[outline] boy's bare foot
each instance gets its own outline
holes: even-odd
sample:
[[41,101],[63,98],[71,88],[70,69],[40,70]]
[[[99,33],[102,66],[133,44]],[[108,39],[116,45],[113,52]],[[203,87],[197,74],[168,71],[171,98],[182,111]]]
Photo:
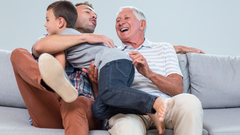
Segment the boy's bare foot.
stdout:
[[151,119],[155,125],[157,129],[159,132],[159,134],[163,134],[165,131],[165,122],[164,121],[161,123],[160,124],[159,118],[157,114],[158,113],[152,114],[147,113],[147,114]]
[[[154,101],[153,107],[156,111],[158,117],[159,123],[160,121],[160,126],[162,130],[161,131],[165,131],[165,124],[164,120],[165,118],[165,114],[167,110],[172,108],[173,107],[175,102],[173,102],[175,101],[171,98],[164,99],[159,97],[157,99],[156,97],[155,103]],[[161,134],[164,132],[160,133],[160,132],[160,130],[159,133]]]
[[77,91],[72,85],[69,81],[67,77],[64,73],[64,70],[61,65],[53,56],[46,53],[43,54],[39,56],[39,67],[40,73],[44,82],[56,92],[65,102],[69,103],[75,101],[78,96],[78,92]]
[[158,127],[156,127],[159,132],[159,134],[163,134],[165,131],[165,122],[164,121],[161,123],[160,124]]

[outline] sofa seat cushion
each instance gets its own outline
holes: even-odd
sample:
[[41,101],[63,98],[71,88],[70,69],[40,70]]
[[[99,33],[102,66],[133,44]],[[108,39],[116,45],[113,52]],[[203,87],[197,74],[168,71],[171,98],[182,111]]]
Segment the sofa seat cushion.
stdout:
[[[147,135],[159,135],[158,132],[158,130],[156,129],[150,129],[152,130],[148,130],[146,134]],[[174,131],[170,129],[166,129],[164,133],[161,135],[174,135]],[[202,135],[209,135],[207,131],[204,129],[202,131]]]
[[[64,129],[59,129],[41,128],[37,128],[33,126],[30,125],[28,121],[29,117],[29,115],[27,109],[16,108],[10,107],[4,107],[0,106],[0,135],[64,135]],[[108,131],[100,130],[91,130],[89,135],[109,135]]]
[[240,106],[240,70],[240,57],[235,57],[215,55],[200,54],[192,53],[188,53],[187,56],[189,67],[190,85],[190,93],[198,97],[202,103],[203,108],[215,108],[236,107]]
[[38,135],[42,134],[47,135],[64,135],[64,130],[62,129],[53,129],[41,128],[37,128],[33,126],[30,125],[28,121],[29,117],[29,115],[27,109],[16,108],[10,107],[0,107],[0,129],[1,133],[0,134],[5,135]]
[[207,130],[208,131],[210,135],[239,135],[240,133],[240,118],[239,116],[240,112],[240,108],[228,108],[224,109],[204,109],[203,128]]

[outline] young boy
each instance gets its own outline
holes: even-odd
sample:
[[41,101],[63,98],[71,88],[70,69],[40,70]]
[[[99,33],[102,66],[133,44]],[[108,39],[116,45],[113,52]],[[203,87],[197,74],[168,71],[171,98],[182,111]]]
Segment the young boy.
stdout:
[[[46,18],[46,22],[44,26],[45,26],[49,36],[51,35],[58,34],[62,31],[67,28],[74,28],[77,18],[77,11],[73,4],[71,2],[67,1],[62,1],[60,2],[55,2],[51,4],[47,7]],[[56,54],[55,53],[55,58],[61,63],[64,69],[65,69],[65,56],[64,52],[60,52]],[[73,97],[75,101],[75,99],[78,97],[78,93],[76,90],[74,91],[73,91],[65,93],[65,96],[68,97]],[[68,86],[63,87],[61,88],[71,87],[72,89],[76,89],[69,83]],[[72,102],[67,99],[64,100],[67,102]],[[57,93],[61,96],[59,97],[65,97],[61,95],[61,93]],[[58,87],[56,88],[54,87],[52,88],[59,89]],[[50,86],[51,86],[51,84],[47,84]],[[41,66],[45,66],[47,65],[43,65]],[[41,73],[41,69],[40,67],[40,71]],[[66,77],[67,79],[69,78],[67,77]],[[57,80],[56,77],[55,80]]]
[[[62,52],[55,54],[55,60],[51,55],[47,54],[42,54],[39,59],[39,67],[41,75],[46,84],[51,87],[54,91],[60,95],[64,101],[69,102],[73,102],[78,96],[76,91],[74,87],[67,81],[67,77],[64,77],[64,72],[62,72],[65,67],[65,59],[75,68],[88,68],[93,60],[98,69],[99,77],[99,94],[93,106],[93,113],[96,118],[101,119],[107,119],[114,115],[118,113],[132,113],[136,114],[155,113],[155,110],[159,113],[160,122],[163,122],[165,113],[167,108],[171,108],[174,104],[173,99],[161,99],[156,102],[159,97],[154,96],[138,90],[130,88],[134,78],[134,67],[132,64],[132,60],[129,55],[124,52],[117,49],[112,49],[107,47],[102,44],[91,45],[87,43],[85,44],[80,44],[69,48]],[[67,16],[57,16],[53,9],[49,8],[48,7],[45,27],[46,27],[49,35],[59,34],[68,35],[73,35],[82,34],[75,30],[74,30],[72,25],[69,25],[70,22],[76,21],[77,17],[68,17],[70,16],[69,12],[60,10],[58,13],[62,13]],[[129,103],[124,101],[124,99],[131,98],[133,102]],[[61,81],[56,82],[56,78]],[[151,108],[156,105],[154,109]]]

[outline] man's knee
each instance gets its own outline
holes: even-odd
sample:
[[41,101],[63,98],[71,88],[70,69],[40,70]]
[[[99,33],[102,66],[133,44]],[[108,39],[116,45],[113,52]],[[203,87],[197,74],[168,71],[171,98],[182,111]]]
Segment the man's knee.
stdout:
[[21,54],[27,50],[22,48],[21,48],[18,48],[14,49],[11,53],[11,59],[14,58],[18,57],[19,54]]
[[146,128],[145,124],[139,116],[134,114],[118,114],[114,116],[109,120],[109,131],[111,135],[127,135],[125,134],[132,135],[145,135],[146,133]]
[[31,54],[25,49],[21,48],[17,48],[15,49],[11,52],[11,56],[10,59],[12,63],[15,63],[19,61],[19,59],[20,61],[23,55],[29,53],[27,54]]
[[199,99],[195,96],[191,94],[181,94],[174,97],[175,102],[175,106],[179,107],[179,109],[180,107],[183,112],[184,110],[184,113],[188,113],[188,115],[191,114],[199,113],[201,114],[203,112],[201,103]]

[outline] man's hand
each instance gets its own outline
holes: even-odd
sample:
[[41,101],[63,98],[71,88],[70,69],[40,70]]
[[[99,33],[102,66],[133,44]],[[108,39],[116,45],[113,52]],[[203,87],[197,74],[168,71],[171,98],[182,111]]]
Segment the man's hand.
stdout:
[[92,61],[88,70],[84,68],[82,68],[82,72],[83,71],[87,73],[90,80],[91,81],[94,94],[94,97],[97,98],[98,92],[98,70],[95,66],[93,62],[94,61]]
[[115,48],[113,41],[113,40],[103,35],[93,34],[84,34],[86,37],[86,42],[90,43],[91,44],[99,43],[104,44],[105,44],[110,48]]
[[201,50],[196,48],[183,46],[181,45],[176,45],[178,46],[174,46],[174,48],[176,52],[176,53],[185,54],[190,52],[197,53],[205,54],[206,53]]
[[151,77],[153,73],[151,69],[150,69],[146,60],[138,51],[131,51],[133,52],[129,52],[130,59],[131,57],[133,60],[132,64],[134,64],[140,74],[141,74],[147,78],[150,78]]
[[88,70],[84,68],[82,68],[82,72],[83,71],[87,73],[89,78],[92,83],[94,83],[98,84],[98,70],[95,66],[93,61],[92,61]]

